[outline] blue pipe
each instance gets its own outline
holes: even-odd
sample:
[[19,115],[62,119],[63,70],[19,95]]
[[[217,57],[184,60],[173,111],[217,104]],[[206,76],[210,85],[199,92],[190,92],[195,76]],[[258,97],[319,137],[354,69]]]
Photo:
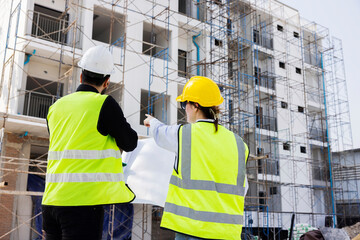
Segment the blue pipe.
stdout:
[[[199,34],[192,37],[194,45],[196,46],[197,52],[197,64],[200,60],[200,49],[199,45],[195,42],[195,39],[201,35],[201,31]],[[200,75],[200,67],[201,66],[197,65],[197,75]]]
[[197,20],[200,20],[200,11],[198,10],[200,10],[199,6],[200,0],[197,0]]
[[324,71],[323,60],[323,54],[322,52],[320,56],[321,58],[321,67],[322,71],[323,89],[324,98],[325,112],[326,132],[327,141],[327,145],[328,159],[330,176],[331,196],[332,203],[333,221],[333,228],[337,227],[336,226],[336,218],[334,193],[333,189],[333,185],[331,161],[331,153],[329,140],[329,136],[328,117],[327,112],[326,95]]
[[30,57],[34,55],[36,51],[35,49],[34,49],[32,54],[28,54],[27,57],[27,58],[24,63],[25,66],[30,60]]

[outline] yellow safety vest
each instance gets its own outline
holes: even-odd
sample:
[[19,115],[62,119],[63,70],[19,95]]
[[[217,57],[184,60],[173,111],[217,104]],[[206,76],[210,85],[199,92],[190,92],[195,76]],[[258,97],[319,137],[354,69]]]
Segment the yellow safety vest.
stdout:
[[218,132],[215,133],[213,123],[205,122],[198,122],[194,124],[188,124],[180,127],[179,134],[179,146],[177,162],[170,181],[169,189],[162,218],[161,227],[192,236],[211,239],[241,239],[240,235],[242,230],[245,188],[246,163],[249,153],[248,147],[239,136],[219,125]]
[[134,194],[127,186],[124,181],[121,153],[114,138],[109,135],[105,136],[101,135],[97,129],[98,120],[101,108],[107,96],[92,92],[79,91],[66,96],[60,99],[50,107],[49,112],[47,117],[50,134],[50,144],[49,148],[45,190],[42,203],[43,205],[64,206],[74,206],[97,205],[129,202],[136,198]]

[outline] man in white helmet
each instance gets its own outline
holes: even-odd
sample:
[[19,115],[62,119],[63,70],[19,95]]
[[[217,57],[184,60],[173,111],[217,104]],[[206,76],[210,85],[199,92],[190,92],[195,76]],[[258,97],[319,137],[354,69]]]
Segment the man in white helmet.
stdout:
[[136,148],[138,138],[137,134],[127,122],[119,105],[112,97],[102,94],[108,86],[110,75],[115,71],[111,53],[103,46],[96,46],[89,49],[83,56],[78,65],[83,69],[80,78],[81,83],[76,92],[63,97],[50,106],[47,118],[50,140],[45,190],[42,202],[43,212],[43,228],[47,240],[60,239],[70,240],[74,239],[100,240],[102,234],[104,210],[102,206],[106,204],[125,203],[130,202],[136,197],[124,181],[120,149],[127,151],[131,151]]

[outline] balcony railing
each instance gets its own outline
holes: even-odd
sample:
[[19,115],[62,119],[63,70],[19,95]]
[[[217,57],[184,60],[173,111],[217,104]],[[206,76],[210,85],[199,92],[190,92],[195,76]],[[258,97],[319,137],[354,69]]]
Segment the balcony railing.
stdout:
[[183,1],[179,1],[179,9],[178,7],[179,13],[180,13],[184,14],[189,17],[196,19],[203,22],[206,20],[206,15],[205,17],[206,12],[205,9],[206,9],[204,4],[202,3],[195,3],[194,1],[190,0],[185,0]]
[[[266,74],[262,73],[258,77],[255,73],[253,76],[249,75],[243,75],[241,81],[240,79],[240,83],[248,84],[249,85],[253,86],[253,85],[255,81],[255,85],[259,85],[259,86],[274,90],[275,90],[276,77],[274,76],[270,76],[265,73]],[[233,72],[234,80],[237,80],[237,71],[235,71]]]
[[275,90],[275,77],[269,76],[265,74],[261,73],[260,74],[259,76],[255,75],[255,84],[269,89]]
[[321,67],[321,59],[320,54],[316,54],[306,50],[304,52],[304,59],[305,63],[306,63],[319,67]]
[[271,131],[277,131],[277,121],[276,117],[272,117],[266,116],[256,115],[256,127],[259,128]]
[[330,177],[329,171],[327,167],[323,166],[313,166],[312,169],[313,179],[321,181],[329,181]]
[[253,32],[253,42],[256,44],[269,49],[273,49],[273,40],[270,34],[260,34],[260,32],[259,31],[254,29]]
[[49,107],[55,102],[56,98],[56,96],[32,91],[25,91],[25,99],[24,104],[23,115],[31,116],[41,118],[46,118],[47,116]]
[[316,140],[318,141],[327,142],[326,130],[324,129],[314,127],[310,127],[309,130],[310,139]]
[[31,36],[49,41],[66,45],[71,46],[73,45],[73,31],[76,31],[76,36],[75,47],[81,48],[81,26],[77,26],[77,29],[73,26],[70,30],[68,29],[69,21],[62,19],[57,18],[43,13],[35,11],[28,11],[32,14],[28,14],[33,17],[32,18]]
[[311,101],[316,103],[320,103],[320,104],[324,103],[324,96],[322,92],[318,93],[320,92],[312,91],[308,91],[307,93],[308,101]]
[[277,160],[269,159],[258,159],[258,173],[260,174],[262,173],[267,174],[274,175],[278,176],[279,174],[279,163]]

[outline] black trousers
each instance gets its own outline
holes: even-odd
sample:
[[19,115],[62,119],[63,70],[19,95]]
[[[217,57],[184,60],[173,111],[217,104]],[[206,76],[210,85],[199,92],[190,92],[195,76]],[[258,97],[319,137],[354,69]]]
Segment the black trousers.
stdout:
[[102,236],[103,225],[104,215],[104,211],[103,206],[68,206],[64,207],[60,206],[48,206],[42,205],[43,223],[43,229],[45,232],[45,236],[46,240],[100,240]]

